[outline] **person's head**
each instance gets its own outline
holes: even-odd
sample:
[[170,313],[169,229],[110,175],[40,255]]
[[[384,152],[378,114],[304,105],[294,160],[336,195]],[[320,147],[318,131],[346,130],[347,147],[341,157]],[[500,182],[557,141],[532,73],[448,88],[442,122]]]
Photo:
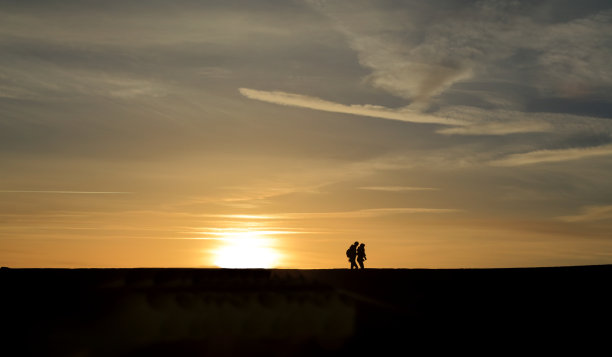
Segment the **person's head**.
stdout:
[[361,243],[361,245],[359,246],[365,247],[365,243]]
[[354,243],[355,246],[359,245],[359,243],[360,242],[356,241]]

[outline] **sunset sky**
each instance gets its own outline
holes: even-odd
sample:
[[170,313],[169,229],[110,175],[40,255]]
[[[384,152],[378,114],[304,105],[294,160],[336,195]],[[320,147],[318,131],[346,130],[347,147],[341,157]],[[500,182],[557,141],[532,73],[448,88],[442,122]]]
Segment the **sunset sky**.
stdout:
[[344,251],[354,241],[365,242],[368,268],[463,268],[612,264],[612,6],[609,0],[439,1],[284,0],[58,1],[0,0],[0,265],[12,267],[238,267],[323,268],[348,267]]

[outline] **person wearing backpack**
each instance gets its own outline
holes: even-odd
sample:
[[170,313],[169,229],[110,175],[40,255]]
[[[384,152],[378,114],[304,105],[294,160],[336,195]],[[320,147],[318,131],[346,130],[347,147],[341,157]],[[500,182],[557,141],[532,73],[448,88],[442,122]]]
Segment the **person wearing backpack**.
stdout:
[[359,244],[359,242],[355,242],[348,248],[346,252],[346,256],[348,257],[348,261],[351,263],[350,268],[351,269],[356,268],[354,269],[358,269],[358,267],[355,260],[357,256],[357,248]]
[[362,243],[361,244],[357,249],[357,262],[358,262],[361,269],[364,269],[364,260],[367,260],[365,252],[365,245],[366,244]]

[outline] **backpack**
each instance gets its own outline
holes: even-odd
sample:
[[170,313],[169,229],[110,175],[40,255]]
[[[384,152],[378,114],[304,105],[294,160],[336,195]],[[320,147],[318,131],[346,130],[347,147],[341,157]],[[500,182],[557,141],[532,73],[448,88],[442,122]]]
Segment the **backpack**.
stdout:
[[349,247],[346,251],[346,256],[350,258],[351,256],[351,248],[353,247]]

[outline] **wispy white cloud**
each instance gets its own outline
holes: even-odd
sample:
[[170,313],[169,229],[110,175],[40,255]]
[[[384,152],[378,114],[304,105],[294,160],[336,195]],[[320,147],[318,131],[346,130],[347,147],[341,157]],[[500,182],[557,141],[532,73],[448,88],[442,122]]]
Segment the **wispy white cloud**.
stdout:
[[541,150],[518,154],[514,154],[497,160],[491,161],[490,164],[494,166],[518,166],[551,162],[558,162],[574,160],[600,156],[607,156],[612,155],[612,144],[611,144],[594,147],[562,149],[556,150]]
[[270,220],[278,218],[278,217],[272,214],[199,214],[198,217],[204,217],[223,218],[235,220]]
[[[142,97],[159,97],[167,94],[167,89],[160,83],[144,78],[124,74],[104,73],[94,70],[90,70],[67,68],[62,68],[43,62],[37,62],[30,59],[19,59],[9,58],[18,63],[0,67],[0,97],[25,99],[56,98],[61,98],[67,95],[89,95],[113,98],[128,99]],[[0,60],[1,65],[6,60]]]
[[571,21],[558,23],[547,27],[538,32],[534,38],[527,44],[542,52],[538,58],[538,64],[544,80],[538,84],[546,92],[567,97],[580,97],[601,89],[596,87],[612,85],[612,69],[609,64],[612,60],[612,49],[609,45],[612,28],[612,10],[608,9],[586,17],[575,19]]
[[480,123],[468,126],[447,128],[438,130],[437,133],[449,135],[504,135],[522,133],[549,132],[553,130],[554,126],[546,122],[528,121],[511,121],[509,122],[496,122]]
[[[612,47],[608,46],[612,25],[612,10],[595,11],[581,18],[549,22],[534,18],[533,14],[546,9],[547,5],[529,5],[519,2],[469,2],[453,8],[452,13],[446,13],[442,4],[393,6],[367,1],[361,2],[313,0],[309,2],[315,9],[327,16],[339,31],[345,35],[350,47],[357,52],[359,63],[372,72],[366,77],[368,83],[391,94],[410,100],[413,107],[435,102],[443,109],[428,115],[458,120],[468,120],[469,124],[439,129],[438,133],[448,135],[503,135],[523,133],[565,131],[578,128],[567,124],[584,118],[549,113],[529,113],[523,111],[526,89],[545,95],[568,97],[580,97],[599,92],[605,94],[612,85]],[[445,106],[446,93],[450,97],[464,95],[488,103],[495,108],[512,108],[516,110],[511,111]],[[463,87],[454,86],[459,82],[470,82],[475,85]],[[427,22],[431,13],[435,13],[435,21]]]
[[564,216],[558,217],[558,219],[567,222],[586,222],[602,220],[612,219],[612,205],[603,205],[601,206],[586,206],[581,209],[581,213],[576,215]]
[[131,194],[134,192],[123,192],[101,191],[67,191],[35,190],[0,190],[0,193],[32,193],[37,194],[35,193],[50,194],[102,194],[100,195],[109,194]]
[[[461,10],[453,11],[452,15],[440,10],[444,5],[413,4],[400,7],[380,5],[376,2],[341,2],[311,1],[312,6],[330,18],[346,37],[351,47],[357,52],[360,64],[372,71],[367,78],[369,83],[394,95],[418,102],[425,102],[442,93],[456,83],[478,77],[489,62],[512,55],[519,41],[524,42],[524,34],[531,30],[530,22],[519,16],[512,16],[512,5],[481,3],[465,4]],[[436,13],[435,20],[427,22],[432,13]]]
[[426,114],[419,111],[415,105],[396,109],[373,105],[346,105],[329,101],[314,97],[279,91],[266,91],[244,88],[239,88],[240,93],[248,98],[275,104],[338,113],[348,114],[417,123],[442,124],[450,127],[438,129],[437,133],[447,135],[504,135],[524,133],[551,132],[575,132],[584,129],[595,129],[601,132],[612,132],[612,125],[605,119],[558,113],[530,113],[513,110],[488,110],[475,107],[461,106],[450,106],[435,112]]
[[[357,7],[362,6],[362,11],[355,11],[355,3],[341,2],[309,1],[313,7],[330,18],[338,30],[345,35],[351,48],[357,52],[360,64],[373,72],[365,79],[372,85],[397,96],[418,102],[426,101],[431,97],[439,94],[456,82],[473,76],[471,68],[461,61],[462,57],[455,55],[453,60],[448,56],[440,56],[444,51],[443,47],[436,49],[420,45],[409,36],[414,30],[414,21],[407,20],[408,17],[400,16],[393,13],[394,9],[385,9],[373,3],[360,3]],[[402,11],[402,15],[410,14]]]
[[384,208],[368,209],[345,211],[317,212],[274,213],[269,214],[253,215],[232,214],[224,215],[200,215],[208,217],[233,219],[280,220],[315,219],[338,218],[367,218],[398,214],[442,214],[462,212],[462,209],[440,208],[417,208]]
[[504,135],[522,133],[535,133],[539,132],[562,133],[570,134],[582,131],[586,131],[606,133],[612,133],[612,126],[609,120],[593,117],[560,113],[534,112],[526,112],[515,110],[498,109],[494,110],[463,106],[451,106],[440,110],[434,115],[454,118],[460,120],[471,120],[472,124],[461,127],[441,128],[436,133],[448,135]]
[[329,112],[349,114],[415,123],[421,123],[451,125],[467,125],[470,121],[450,118],[439,117],[420,113],[408,107],[394,109],[376,105],[346,105],[329,101],[314,97],[278,91],[266,91],[244,88],[239,88],[240,93],[246,97],[252,99],[281,105],[305,108]]
[[406,191],[433,191],[438,190],[437,188],[425,187],[398,186],[367,186],[363,187],[359,187],[359,189],[365,190],[382,191],[397,192]]
[[323,218],[368,218],[399,214],[443,214],[461,212],[459,209],[435,208],[379,208],[375,209],[368,209],[348,211],[332,212],[290,213],[288,213],[279,215],[279,217],[286,219],[300,219]]

